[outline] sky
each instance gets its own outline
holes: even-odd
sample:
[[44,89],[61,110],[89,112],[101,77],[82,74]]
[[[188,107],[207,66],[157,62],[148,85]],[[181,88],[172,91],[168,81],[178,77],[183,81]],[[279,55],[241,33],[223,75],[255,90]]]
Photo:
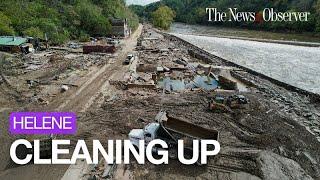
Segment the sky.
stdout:
[[133,4],[144,5],[146,5],[160,0],[126,0],[127,4],[129,5]]

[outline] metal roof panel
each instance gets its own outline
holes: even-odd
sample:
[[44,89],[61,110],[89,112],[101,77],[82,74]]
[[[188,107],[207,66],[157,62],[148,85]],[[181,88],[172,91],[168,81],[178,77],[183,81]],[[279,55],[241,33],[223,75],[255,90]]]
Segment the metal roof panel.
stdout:
[[18,46],[22,44],[27,42],[27,38],[20,37],[8,36],[0,36],[0,45],[9,46]]

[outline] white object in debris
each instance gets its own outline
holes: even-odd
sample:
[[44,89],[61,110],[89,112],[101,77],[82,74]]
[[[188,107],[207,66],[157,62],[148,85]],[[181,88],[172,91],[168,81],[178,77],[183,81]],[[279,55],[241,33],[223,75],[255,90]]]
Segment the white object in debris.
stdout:
[[61,87],[61,91],[64,92],[69,90],[69,87],[66,85],[62,85]]
[[164,70],[164,68],[162,67],[157,67],[157,72],[163,72]]
[[29,47],[29,51],[28,49],[29,53],[34,53],[35,51],[35,49],[31,47]]
[[170,70],[168,67],[164,66],[163,67],[164,71],[169,72],[167,71],[171,71]]
[[160,111],[156,116],[155,118],[156,122],[161,123],[168,120],[167,113],[164,111]]

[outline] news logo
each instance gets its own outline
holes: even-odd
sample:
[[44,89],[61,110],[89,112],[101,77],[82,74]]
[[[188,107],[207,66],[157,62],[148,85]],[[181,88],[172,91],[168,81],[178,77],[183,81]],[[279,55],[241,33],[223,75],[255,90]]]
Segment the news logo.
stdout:
[[299,22],[305,22],[309,21],[311,13],[309,12],[278,12],[272,8],[265,8],[262,12],[246,11],[239,11],[238,8],[230,8],[229,7],[227,11],[220,11],[216,8],[207,8],[205,9],[207,16],[208,14],[208,22],[255,22],[259,23],[266,22],[294,22],[292,21]]

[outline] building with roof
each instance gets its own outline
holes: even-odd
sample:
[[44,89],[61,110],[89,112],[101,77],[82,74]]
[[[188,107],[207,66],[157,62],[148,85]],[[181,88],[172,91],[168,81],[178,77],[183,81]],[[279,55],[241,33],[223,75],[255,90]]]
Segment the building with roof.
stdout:
[[31,48],[34,48],[31,46],[33,45],[28,43],[28,39],[27,38],[11,36],[0,36],[0,51],[13,52],[11,53],[23,52],[27,53],[31,51],[30,47]]

